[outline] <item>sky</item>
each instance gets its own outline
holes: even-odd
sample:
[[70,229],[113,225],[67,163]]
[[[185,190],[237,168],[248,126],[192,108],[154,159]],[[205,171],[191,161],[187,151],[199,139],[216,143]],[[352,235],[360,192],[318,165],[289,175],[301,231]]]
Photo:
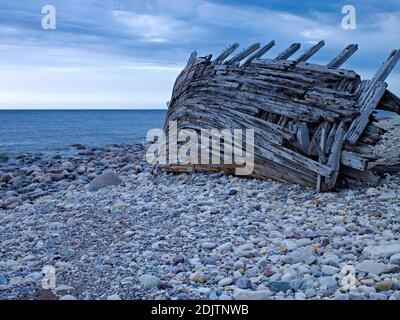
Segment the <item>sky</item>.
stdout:
[[[326,64],[351,43],[358,43],[359,49],[342,67],[354,70],[365,78],[370,78],[393,49],[400,48],[400,0],[315,1],[263,0],[248,1],[161,0],[0,0],[0,108],[119,108],[155,109],[166,108],[175,79],[185,64],[192,51],[196,50],[201,55],[217,55],[231,43],[237,42],[244,48],[256,42],[265,44],[272,40],[276,40],[276,45],[264,58],[272,58],[285,49],[293,42],[299,42],[303,45],[294,58],[319,40],[325,40],[326,44],[309,62]],[[342,7],[349,4],[356,8],[356,30],[346,30],[342,28]],[[42,29],[42,8],[46,5],[53,5],[56,10],[56,30],[46,30]],[[397,66],[388,79],[389,89],[400,95],[400,66]]]

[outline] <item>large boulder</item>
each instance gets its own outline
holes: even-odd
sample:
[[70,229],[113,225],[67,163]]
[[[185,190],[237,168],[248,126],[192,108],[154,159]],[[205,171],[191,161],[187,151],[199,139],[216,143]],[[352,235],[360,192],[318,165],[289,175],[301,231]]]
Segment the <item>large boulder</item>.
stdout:
[[108,169],[104,171],[101,174],[97,176],[86,186],[86,190],[91,192],[95,192],[103,188],[110,186],[116,186],[122,183],[122,181],[118,176],[115,171],[111,170],[112,169]]

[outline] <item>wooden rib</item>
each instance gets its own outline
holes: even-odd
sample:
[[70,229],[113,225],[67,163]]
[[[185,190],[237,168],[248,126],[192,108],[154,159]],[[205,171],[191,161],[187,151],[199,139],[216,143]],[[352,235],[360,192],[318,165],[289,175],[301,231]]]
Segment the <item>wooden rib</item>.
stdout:
[[[319,155],[320,153],[319,159],[319,163],[324,164],[325,164],[326,160],[325,153],[326,143],[328,131],[329,123],[325,121],[321,129],[320,143],[319,148]],[[322,191],[323,181],[323,179],[322,175],[318,174],[317,179],[317,191],[318,193]]]
[[233,44],[228,47],[228,48],[223,51],[221,55],[216,58],[213,63],[216,65],[222,64],[223,61],[236,50],[239,46],[238,42]]
[[382,83],[378,84],[374,91],[372,91],[369,97],[365,103],[362,107],[361,114],[355,119],[351,125],[347,135],[346,139],[349,143],[354,144],[358,141],[364,130],[368,125],[370,116],[375,109],[379,103],[385,92],[387,87],[386,83],[380,82]]
[[368,165],[368,159],[365,158],[352,152],[346,151],[342,151],[341,160],[341,164],[345,165],[352,168],[362,171],[366,170]]
[[297,51],[299,50],[301,46],[300,43],[293,43],[291,46],[279,54],[273,61],[286,60],[291,56]]
[[266,45],[253,54],[243,63],[242,67],[245,67],[249,65],[253,60],[261,58],[264,54],[270,50],[275,44],[275,41],[271,41]]
[[330,62],[326,65],[329,67],[334,68],[338,68],[352,56],[358,49],[358,45],[356,44],[350,44],[335,58]]
[[333,172],[332,177],[325,178],[325,182],[327,186],[330,190],[334,188],[336,184],[337,178],[339,173],[341,158],[342,147],[343,145],[346,132],[344,123],[345,122],[341,121],[337,129],[335,136],[330,154],[328,159],[327,166],[330,167]]
[[193,64],[197,57],[197,52],[195,51],[193,52],[192,53],[189,58],[186,65],[186,68],[190,67],[192,64],[193,66]]
[[260,43],[255,43],[235,56],[231,59],[226,62],[226,64],[230,64],[233,65],[238,63],[253,53],[260,48]]
[[375,74],[373,78],[367,82],[366,88],[362,91],[359,97],[359,109],[365,104],[366,100],[379,83],[380,82],[384,82],[399,60],[400,58],[400,49],[398,50],[393,50],[386,61],[382,64]]
[[321,40],[321,41],[317,43],[317,44],[310,48],[308,50],[295,60],[295,63],[305,62],[309,59],[315,54],[325,45],[325,41]]

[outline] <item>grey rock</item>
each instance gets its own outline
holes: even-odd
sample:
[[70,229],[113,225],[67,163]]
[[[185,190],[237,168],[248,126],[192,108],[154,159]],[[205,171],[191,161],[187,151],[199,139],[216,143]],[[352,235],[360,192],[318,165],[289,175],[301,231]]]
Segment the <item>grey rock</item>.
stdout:
[[258,254],[253,245],[251,244],[246,244],[237,248],[234,252],[235,255],[239,257],[252,258],[256,257]]
[[291,289],[290,283],[281,281],[273,281],[268,284],[269,289],[273,292],[278,293],[278,292],[282,292],[286,293],[288,290],[292,290]]
[[225,287],[231,285],[233,283],[233,279],[229,277],[222,279],[218,282],[218,286],[223,287]]
[[376,290],[381,291],[387,291],[391,290],[392,286],[392,282],[390,281],[380,281],[376,283],[374,287],[375,287]]
[[267,300],[271,293],[270,291],[266,290],[254,291],[239,289],[235,289],[233,295],[234,300]]
[[145,275],[140,276],[139,279],[140,283],[142,284],[144,289],[147,289],[158,288],[161,286],[162,282],[160,279],[152,275],[145,274]]
[[398,253],[393,255],[392,255],[390,259],[390,263],[393,264],[400,265],[400,253]]
[[202,243],[202,248],[207,250],[211,250],[217,247],[217,244],[210,242],[206,242]]
[[394,244],[383,245],[377,246],[369,246],[364,248],[363,253],[372,257],[389,257],[395,254],[400,253],[400,243],[396,243]]
[[60,300],[63,301],[71,301],[76,300],[78,299],[74,296],[70,295],[65,295],[61,297]]
[[0,273],[0,285],[4,285],[7,284],[7,280],[4,274]]
[[331,276],[339,273],[340,271],[340,269],[332,266],[327,265],[323,265],[325,266],[322,266],[321,270],[323,274]]
[[387,266],[385,264],[376,262],[371,260],[366,260],[362,262],[355,265],[355,268],[357,271],[379,275],[387,270]]
[[252,283],[250,279],[246,277],[241,277],[243,278],[239,278],[236,283],[236,286],[241,289],[251,289],[252,287]]
[[101,175],[97,176],[93,181],[86,186],[86,190],[91,192],[95,192],[103,188],[110,186],[116,186],[122,183],[122,181],[118,176],[115,171],[107,169],[108,170],[103,171]]
[[338,285],[338,283],[335,277],[331,276],[326,276],[328,277],[323,277],[319,278],[319,282],[321,286],[325,286],[326,288],[330,290],[333,290],[337,289]]

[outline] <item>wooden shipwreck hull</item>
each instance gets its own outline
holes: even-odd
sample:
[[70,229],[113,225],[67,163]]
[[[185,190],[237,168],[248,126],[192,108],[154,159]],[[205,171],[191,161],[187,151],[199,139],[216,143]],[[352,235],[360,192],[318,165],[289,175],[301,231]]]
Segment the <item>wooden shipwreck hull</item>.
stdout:
[[[238,44],[231,45],[215,59],[210,56],[200,57],[194,52],[175,83],[167,115],[166,130],[170,121],[177,121],[177,129],[255,129],[254,153],[255,166],[251,177],[291,182],[307,186],[315,186],[318,191],[332,190],[339,186],[357,183],[375,184],[379,179],[378,173],[390,172],[394,169],[380,165],[378,170],[374,170],[373,146],[380,140],[384,130],[375,125],[374,109],[381,109],[400,113],[400,100],[388,90],[385,80],[400,58],[400,50],[394,50],[378,70],[371,80],[363,80],[353,71],[339,68],[357,49],[357,45],[350,45],[334,59],[326,65],[307,63],[308,59],[324,46],[323,40],[292,61],[288,59],[301,47],[297,42],[273,59],[260,58],[276,43],[272,42],[263,47],[255,44],[235,55]],[[168,170],[179,172],[190,170],[226,171],[233,174],[233,165],[178,165],[167,165]]]

